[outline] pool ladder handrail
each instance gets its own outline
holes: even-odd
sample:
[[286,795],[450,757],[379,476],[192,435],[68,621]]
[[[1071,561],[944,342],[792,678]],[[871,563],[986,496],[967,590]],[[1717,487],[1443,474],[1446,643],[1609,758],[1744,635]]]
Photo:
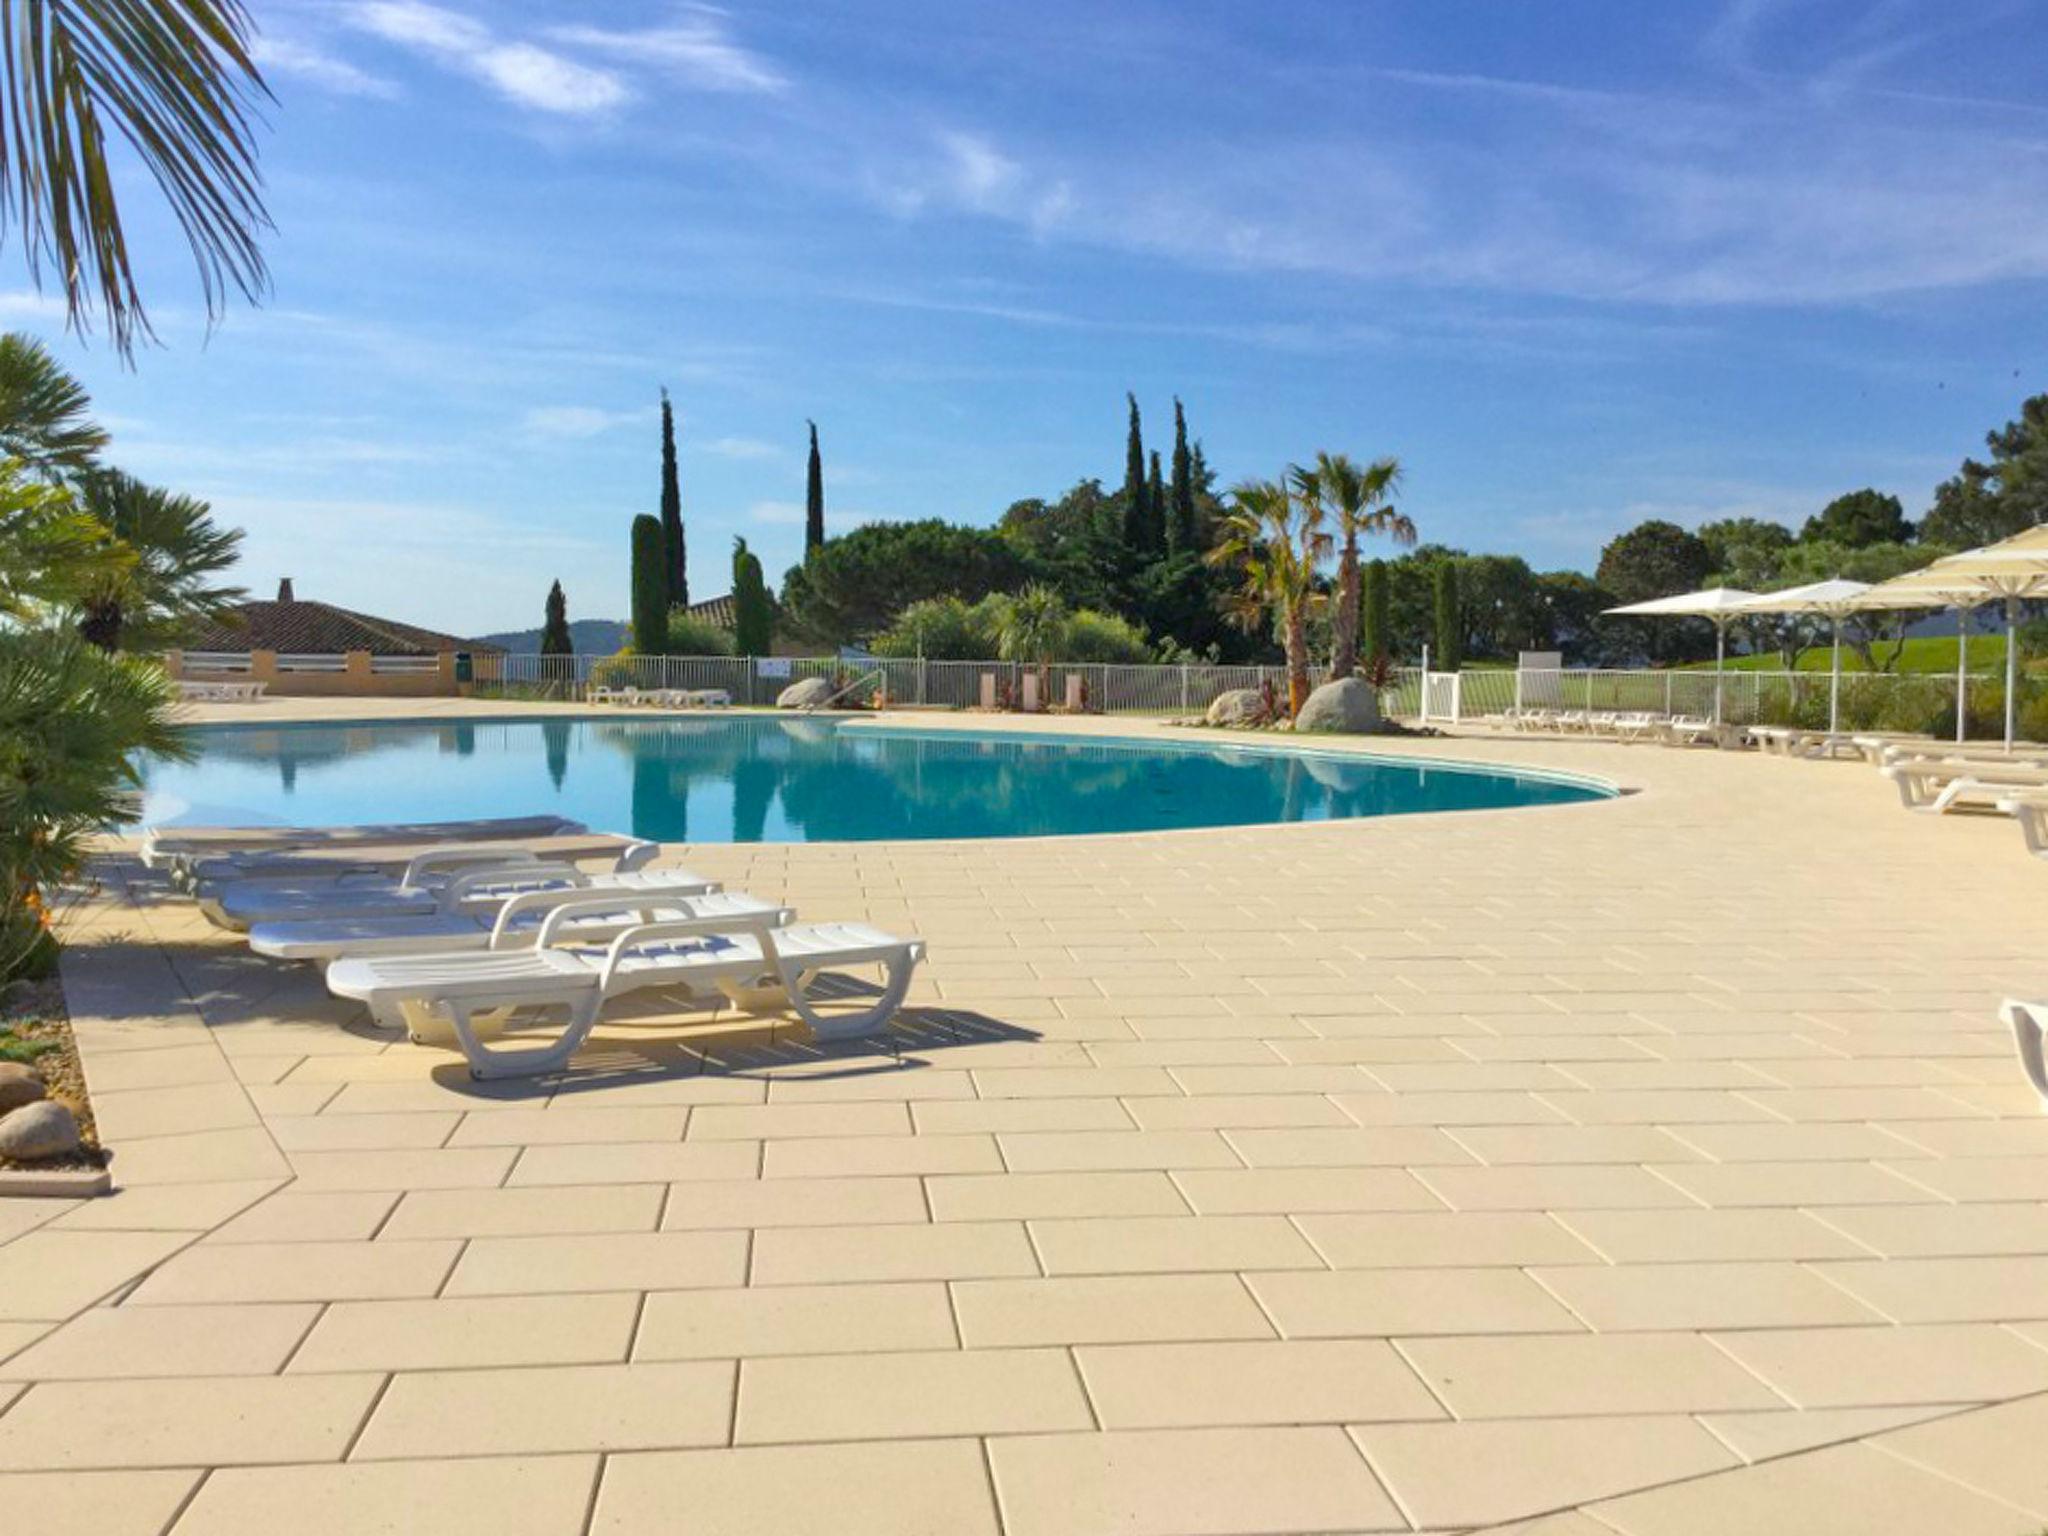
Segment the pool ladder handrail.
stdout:
[[887,668],[874,668],[823,699],[802,706],[800,713],[813,713],[831,706],[849,694],[874,681],[880,680],[886,689]]

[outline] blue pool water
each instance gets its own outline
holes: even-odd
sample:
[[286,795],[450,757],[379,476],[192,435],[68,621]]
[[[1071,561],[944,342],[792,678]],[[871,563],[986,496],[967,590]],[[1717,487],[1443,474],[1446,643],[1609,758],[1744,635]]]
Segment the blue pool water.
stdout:
[[145,819],[156,824],[316,824],[558,813],[600,828],[667,842],[814,842],[1123,832],[1555,804],[1603,797],[1607,790],[1567,778],[1391,759],[1367,760],[1260,746],[964,733],[752,716],[637,719],[608,717],[209,728],[194,731],[200,756],[189,764],[147,762]]

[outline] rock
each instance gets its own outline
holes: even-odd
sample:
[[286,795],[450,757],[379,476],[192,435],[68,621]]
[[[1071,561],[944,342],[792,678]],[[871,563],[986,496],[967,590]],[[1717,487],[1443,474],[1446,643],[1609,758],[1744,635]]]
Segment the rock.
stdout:
[[1209,706],[1205,717],[1209,725],[1257,725],[1266,720],[1266,705],[1263,693],[1257,689],[1237,689],[1219,694]]
[[1310,692],[1295,720],[1295,729],[1300,732],[1345,733],[1361,734],[1377,732],[1381,723],[1376,690],[1362,678],[1351,677],[1326,683]]
[[80,1131],[72,1111],[61,1103],[45,1099],[18,1108],[0,1118],[0,1157],[27,1162],[53,1159],[76,1153],[80,1147]]
[[43,1080],[33,1067],[20,1063],[0,1061],[0,1115],[45,1097],[45,1086]]
[[777,707],[783,709],[798,709],[821,704],[832,695],[835,690],[830,680],[822,677],[800,679],[779,693],[776,702]]

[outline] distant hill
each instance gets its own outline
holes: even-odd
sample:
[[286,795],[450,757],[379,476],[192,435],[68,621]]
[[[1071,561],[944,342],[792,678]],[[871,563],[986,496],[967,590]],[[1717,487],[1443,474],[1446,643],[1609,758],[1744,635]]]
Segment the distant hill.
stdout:
[[[610,655],[626,644],[629,626],[623,621],[586,619],[571,621],[569,627],[576,654]],[[498,633],[474,637],[482,643],[496,646],[515,655],[539,654],[541,629],[536,627],[522,631]]]

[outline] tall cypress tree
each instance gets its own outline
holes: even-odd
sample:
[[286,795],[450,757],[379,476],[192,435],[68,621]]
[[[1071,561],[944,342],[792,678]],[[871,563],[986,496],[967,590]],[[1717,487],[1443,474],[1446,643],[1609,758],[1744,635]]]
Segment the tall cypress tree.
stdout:
[[807,558],[825,542],[824,499],[821,458],[816,424],[812,420],[809,424],[810,438],[807,480],[805,552]]
[[632,523],[631,622],[632,646],[637,655],[664,655],[667,650],[667,617],[670,607],[665,576],[665,543],[662,526],[656,517],[642,513]]
[[1390,576],[1386,561],[1374,558],[1364,569],[1362,585],[1362,604],[1364,624],[1365,652],[1369,664],[1391,656]]
[[735,537],[733,560],[734,640],[736,654],[751,657],[768,655],[772,647],[774,608],[767,589],[760,560],[748,548],[744,538]]
[[1146,468],[1139,409],[1133,393],[1127,393],[1129,412],[1126,457],[1126,471],[1123,488],[1123,534],[1125,544],[1133,551],[1143,553],[1149,548],[1146,485]]
[[681,512],[672,406],[665,387],[661,392],[661,449],[660,526],[663,542],[663,571],[667,606],[687,606],[689,600],[685,535]]
[[1162,478],[1161,456],[1156,449],[1149,454],[1149,472],[1147,488],[1147,548],[1156,553],[1167,549],[1167,516],[1166,493]]
[[1166,545],[1171,552],[1193,550],[1197,542],[1192,459],[1188,443],[1185,417],[1182,403],[1177,396],[1174,403],[1175,437],[1171,470],[1171,498],[1166,517]]
[[544,624],[540,640],[540,653],[544,656],[573,656],[573,641],[566,619],[566,599],[558,578],[552,584],[546,599]]

